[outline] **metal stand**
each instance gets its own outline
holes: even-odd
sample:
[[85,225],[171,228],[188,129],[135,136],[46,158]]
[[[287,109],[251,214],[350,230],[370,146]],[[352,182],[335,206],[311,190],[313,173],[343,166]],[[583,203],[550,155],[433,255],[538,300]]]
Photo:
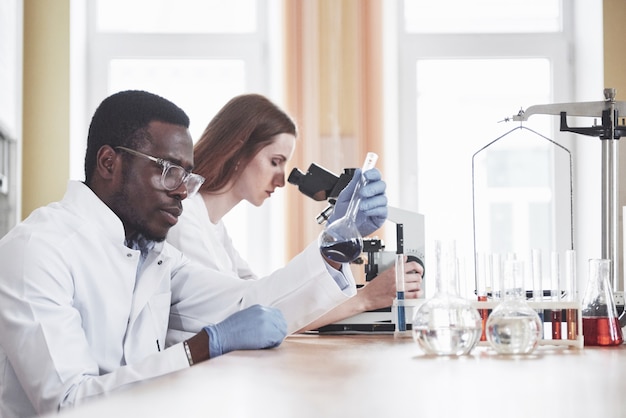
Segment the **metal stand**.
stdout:
[[[530,106],[526,111],[521,111],[511,119],[517,121],[525,121],[532,115],[537,114],[560,115],[560,130],[585,135],[599,137],[602,141],[602,258],[610,259],[612,263],[611,283],[614,291],[618,291],[619,266],[618,213],[618,172],[619,164],[618,141],[626,132],[626,127],[618,124],[619,114],[626,115],[626,102],[615,102],[615,89],[607,87],[604,91],[605,100],[600,102],[568,103]],[[603,124],[590,127],[568,127],[566,116],[600,117]],[[622,314],[620,321],[622,326],[626,325],[626,315]]]

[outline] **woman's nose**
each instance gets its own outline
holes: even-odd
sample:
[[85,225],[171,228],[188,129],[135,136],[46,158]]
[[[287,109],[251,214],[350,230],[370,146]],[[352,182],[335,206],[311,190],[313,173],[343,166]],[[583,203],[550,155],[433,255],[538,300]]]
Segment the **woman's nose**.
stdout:
[[282,172],[276,176],[275,179],[275,185],[278,187],[284,187],[285,185],[285,174],[286,173]]

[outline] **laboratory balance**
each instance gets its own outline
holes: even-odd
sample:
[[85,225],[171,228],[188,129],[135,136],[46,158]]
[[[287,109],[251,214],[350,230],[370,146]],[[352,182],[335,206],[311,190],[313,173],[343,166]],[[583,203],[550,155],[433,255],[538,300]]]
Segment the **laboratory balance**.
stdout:
[[[479,303],[476,304],[486,316],[488,309],[492,309],[498,304],[494,301],[487,303],[486,292],[481,292],[480,278],[484,275],[485,266],[494,265],[491,260],[484,260],[484,242],[477,238],[482,228],[479,212],[476,201],[480,194],[475,186],[476,165],[475,160],[483,157],[483,166],[487,158],[480,154],[503,138],[521,131],[530,132],[532,138],[538,138],[553,145],[552,156],[562,155],[565,163],[560,165],[569,171],[568,181],[560,184],[561,194],[554,192],[556,204],[570,205],[569,211],[560,211],[566,215],[554,221],[569,223],[569,233],[564,241],[561,236],[561,244],[565,241],[565,248],[554,251],[549,259],[550,269],[548,280],[559,279],[559,263],[563,262],[559,258],[559,251],[566,256],[566,271],[576,264],[570,259],[574,256],[573,195],[571,153],[564,147],[524,126],[521,122],[527,121],[530,116],[539,114],[548,115],[558,115],[560,119],[560,131],[582,135],[598,137],[601,141],[602,171],[601,187],[602,197],[602,237],[601,257],[610,263],[610,283],[621,315],[620,320],[621,326],[626,325],[626,317],[623,312],[624,303],[623,280],[620,280],[618,226],[618,141],[626,132],[626,126],[619,124],[619,115],[626,113],[626,102],[615,102],[615,89],[604,89],[605,100],[596,102],[548,104],[532,106],[505,120],[510,121],[519,121],[520,125],[484,147],[475,154],[473,160],[474,239],[475,259],[476,287]],[[543,343],[582,346],[580,307],[580,300],[575,294],[575,278],[568,278],[574,281],[567,290],[550,284],[539,290],[527,290],[529,302],[536,309],[549,315],[558,315],[558,322],[552,317],[552,323],[559,333],[555,341],[543,341]],[[560,336],[561,312],[578,312],[578,318],[568,318],[567,329],[571,325],[579,330],[575,335]],[[568,126],[568,116],[594,118],[594,126],[586,127]],[[541,283],[541,271],[537,274],[537,264],[541,265],[541,254],[537,255],[533,249],[532,259],[532,281],[538,276]],[[490,298],[502,289],[490,288]],[[489,254],[494,256],[511,257],[497,254]],[[554,245],[559,246],[558,239]],[[587,275],[586,271],[580,273]],[[599,118],[601,123],[597,124]]]
[[[620,251],[618,227],[619,200],[618,191],[619,167],[619,139],[626,134],[626,127],[623,122],[619,125],[619,115],[626,115],[626,102],[615,100],[616,90],[612,88],[605,88],[604,93],[605,101],[535,105],[511,117],[512,121],[527,121],[530,116],[537,115],[558,115],[560,119],[560,132],[570,132],[581,135],[597,137],[601,140],[601,164],[602,176],[601,180],[602,202],[601,229],[602,227],[601,252],[601,258],[611,260],[611,267],[610,280],[619,306],[624,306],[624,279],[620,280],[620,268],[619,261]],[[575,116],[599,118],[601,122],[590,127],[569,127],[567,120],[567,116]],[[626,319],[622,313],[621,321],[622,326],[626,325]]]

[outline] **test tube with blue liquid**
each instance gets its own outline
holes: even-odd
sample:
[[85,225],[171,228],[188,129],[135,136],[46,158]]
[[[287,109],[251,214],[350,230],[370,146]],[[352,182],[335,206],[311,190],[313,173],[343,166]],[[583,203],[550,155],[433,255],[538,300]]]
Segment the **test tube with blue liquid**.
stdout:
[[403,232],[403,224],[396,224],[397,236],[397,245],[395,265],[396,290],[397,308],[397,331],[402,332],[406,331],[405,293],[404,268],[404,255]]

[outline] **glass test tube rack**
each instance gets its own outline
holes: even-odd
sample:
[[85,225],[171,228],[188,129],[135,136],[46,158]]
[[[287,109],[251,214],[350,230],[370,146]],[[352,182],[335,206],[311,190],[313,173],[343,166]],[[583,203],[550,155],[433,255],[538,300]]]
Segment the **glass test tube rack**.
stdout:
[[[543,323],[542,338],[539,339],[538,346],[566,346],[583,349],[584,344],[584,339],[582,331],[582,310],[580,302],[576,301],[527,301],[528,306],[538,312]],[[491,312],[501,301],[497,300],[488,300],[486,301],[473,301],[472,304],[479,312],[482,318],[483,329],[483,333],[477,346],[488,346],[489,343],[485,337],[485,329],[488,316]]]

